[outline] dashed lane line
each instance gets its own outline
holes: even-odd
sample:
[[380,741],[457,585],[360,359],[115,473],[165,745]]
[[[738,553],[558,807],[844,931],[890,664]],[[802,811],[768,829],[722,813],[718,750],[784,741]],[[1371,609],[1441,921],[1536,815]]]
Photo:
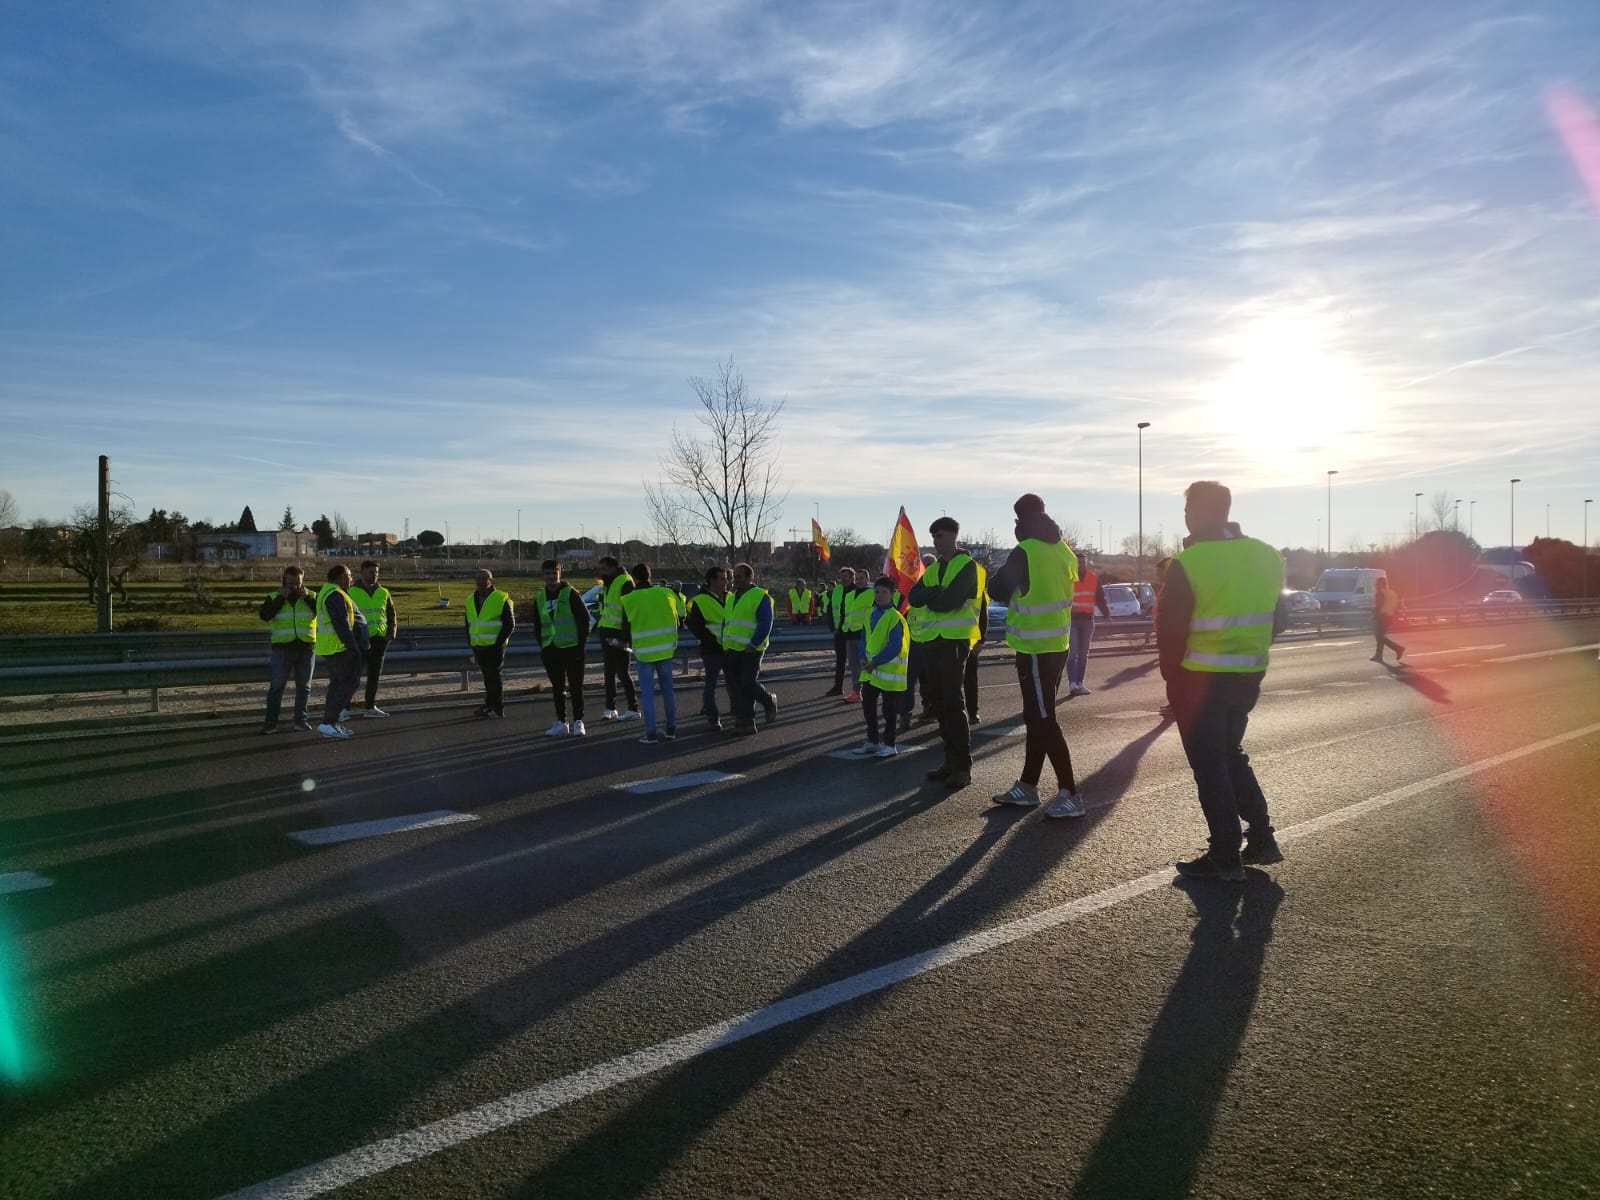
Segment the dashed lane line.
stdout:
[[638,795],[679,789],[743,778],[743,774],[722,772],[715,770],[704,770],[674,775],[626,782],[611,785],[612,789]]
[[51,878],[29,870],[0,874],[0,895],[40,889],[52,886],[55,881]]
[[288,836],[307,845],[324,845],[478,820],[477,815],[445,810],[427,812],[292,832]]
[[1412,659],[1478,651],[1483,651],[1504,648],[1505,643],[1498,644],[1462,647],[1429,651],[1413,651],[1408,653],[1408,657]]
[[[584,1099],[925,974],[1079,920],[1172,884],[1172,870],[1161,869],[1112,887],[884,965],[642,1049],[230,1193],[224,1200],[305,1200],[401,1166]],[[1297,841],[1454,782],[1600,732],[1600,722],[1572,730],[1397,788],[1277,832],[1279,841]]]
[[1498,663],[1513,662],[1547,658],[1576,652],[1593,651],[1600,649],[1600,643],[1571,646],[1550,650],[1526,653],[1509,656],[1502,656],[1485,660],[1489,662]]
[[[860,761],[875,760],[874,755],[861,754],[855,749],[844,749],[825,753],[824,757],[841,760]],[[912,753],[916,753],[929,748],[927,744],[905,744],[896,746],[897,754],[890,757],[897,757]]]

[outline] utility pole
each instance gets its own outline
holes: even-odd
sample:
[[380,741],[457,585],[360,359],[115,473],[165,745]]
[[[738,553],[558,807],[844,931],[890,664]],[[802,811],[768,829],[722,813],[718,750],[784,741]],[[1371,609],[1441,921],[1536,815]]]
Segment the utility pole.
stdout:
[[97,533],[99,548],[96,577],[97,631],[101,633],[112,633],[112,606],[110,590],[110,524],[109,457],[102,454],[98,460],[98,526]]

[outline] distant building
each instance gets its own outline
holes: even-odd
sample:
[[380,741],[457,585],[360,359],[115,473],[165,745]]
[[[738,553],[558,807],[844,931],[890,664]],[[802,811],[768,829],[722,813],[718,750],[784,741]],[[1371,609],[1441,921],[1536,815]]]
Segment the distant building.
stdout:
[[361,533],[357,540],[358,549],[364,554],[388,554],[399,544],[399,538],[394,533]]
[[286,530],[249,533],[203,533],[194,535],[195,556],[202,561],[243,561],[260,558],[297,558],[314,556],[316,552],[316,537],[308,532]]

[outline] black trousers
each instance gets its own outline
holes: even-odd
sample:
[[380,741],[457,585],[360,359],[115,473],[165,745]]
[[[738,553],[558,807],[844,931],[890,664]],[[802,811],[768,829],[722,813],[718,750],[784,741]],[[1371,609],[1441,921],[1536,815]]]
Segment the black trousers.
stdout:
[[500,715],[504,716],[503,689],[503,670],[506,648],[504,643],[494,645],[473,647],[473,653],[484,680],[486,708]]
[[1242,745],[1249,715],[1258,700],[1264,673],[1194,672],[1182,668],[1167,683],[1167,696],[1173,705],[1181,740],[1195,779],[1212,849],[1226,860],[1236,861],[1243,838],[1241,822],[1260,832],[1272,831],[1267,802]]
[[963,676],[966,713],[970,720],[975,719],[980,715],[978,683],[978,668],[982,642],[971,646],[965,663]]
[[1385,647],[1399,655],[1403,647],[1388,637],[1390,623],[1382,618],[1374,617],[1373,626],[1373,631],[1375,639],[1375,656],[1381,658]]
[[844,688],[844,679],[846,666],[847,648],[851,635],[835,629],[833,636],[835,659],[835,674],[833,688],[840,690],[852,690]]
[[556,718],[567,722],[568,698],[571,702],[573,720],[584,720],[583,687],[585,671],[585,651],[582,645],[568,647],[549,646],[541,648],[541,662],[551,682]]
[[953,770],[968,771],[971,765],[970,730],[966,715],[963,691],[964,669],[969,649],[967,641],[938,638],[922,644],[921,672],[926,684],[930,708],[938,719],[945,757],[945,765]]
[[1034,655],[1017,653],[1016,668],[1022,698],[1025,727],[1025,753],[1021,782],[1037,787],[1045,760],[1049,760],[1056,774],[1059,788],[1076,794],[1077,788],[1068,746],[1056,715],[1057,694],[1068,655],[1067,651]]
[[900,700],[909,693],[882,689],[869,680],[861,683],[862,708],[866,726],[867,741],[880,742],[879,723],[880,697],[883,717],[881,744],[892,747],[896,745],[897,729],[897,716]]
[[388,644],[387,637],[375,636],[370,639],[369,647],[365,657],[365,704],[368,709],[377,707],[377,696],[382,669]]
[[361,657],[357,651],[347,649],[335,654],[320,657],[320,661],[325,665],[328,680],[323,723],[337,726],[342,711],[349,705],[359,687],[361,666]]
[[602,629],[600,633],[602,638],[605,709],[615,711],[619,678],[627,700],[627,710],[639,711],[636,685],[631,672],[631,661],[625,645],[613,645],[605,639],[609,636],[615,636],[615,630]]

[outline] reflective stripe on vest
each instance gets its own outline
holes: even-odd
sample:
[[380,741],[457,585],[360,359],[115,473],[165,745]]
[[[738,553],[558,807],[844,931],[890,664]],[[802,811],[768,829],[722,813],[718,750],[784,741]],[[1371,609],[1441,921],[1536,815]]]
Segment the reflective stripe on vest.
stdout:
[[982,564],[974,560],[977,577],[977,588],[974,598],[970,603],[972,608],[974,621],[970,641],[971,646],[975,646],[982,640],[981,623],[982,614],[988,603],[987,584],[987,568]]
[[1275,608],[1283,580],[1283,560],[1273,548],[1254,538],[1196,542],[1178,555],[1176,561],[1182,565],[1195,598],[1182,667],[1201,672],[1261,672],[1268,668]]
[[360,584],[355,584],[348,590],[365,618],[370,636],[387,637],[389,632],[387,618],[388,604],[391,592],[385,587],[380,585],[375,591],[369,592]]
[[498,640],[502,624],[502,612],[513,605],[506,591],[495,589],[486,596],[481,612],[477,607],[477,594],[475,590],[467,599],[466,606],[469,641],[472,646],[491,646]]
[[927,624],[928,616],[928,611],[925,606],[915,605],[908,606],[905,616],[907,622],[910,639],[918,643],[924,643],[934,640],[937,635]]
[[1085,572],[1079,579],[1074,588],[1072,600],[1072,612],[1076,615],[1094,615],[1096,608],[1096,594],[1098,586],[1097,574],[1091,570]]
[[622,589],[633,581],[626,573],[619,573],[610,584],[603,588],[602,597],[602,608],[599,621],[600,628],[620,629],[623,621],[622,596]]
[[319,591],[317,602],[315,653],[319,656],[331,656],[347,649],[328,613],[326,603],[330,596],[337,594],[344,598],[346,606],[346,616],[353,632],[357,609],[352,598],[347,591],[330,582]]
[[317,626],[315,600],[308,595],[303,601],[291,602],[285,601],[270,623],[271,644],[314,643]]
[[544,607],[539,629],[540,643],[542,647],[570,648],[578,645],[577,623],[571,609],[572,587],[562,582],[556,596],[552,598],[546,589],[541,596]]
[[724,603],[715,595],[709,592],[700,592],[690,599],[690,607],[700,612],[708,633],[721,645],[720,639],[726,614]]
[[[865,654],[860,680],[871,682],[882,691],[903,692],[907,689],[908,645],[906,623],[894,607],[880,610],[873,608],[865,632]],[[897,623],[902,631],[898,657],[874,667],[865,664],[887,647],[891,633]],[[876,623],[871,619],[876,614]]]
[[[976,639],[978,624],[976,608],[969,602],[963,602],[960,608],[953,610],[927,610],[921,624],[922,631],[932,634],[926,641],[935,638],[972,642]],[[969,563],[977,566],[968,554],[960,551],[945,564],[935,563],[926,569],[922,581],[925,585],[937,587],[947,586]]]
[[788,598],[791,616],[797,615],[808,614],[812,607],[813,594],[808,590],[798,592],[791,588],[788,593]]
[[1029,577],[1027,593],[1012,596],[1007,615],[1006,645],[1022,653],[1041,654],[1065,651],[1069,643],[1073,585],[1077,577],[1077,560],[1071,549],[1061,542],[1046,543],[1037,539],[1024,539],[1019,545],[1026,555]]
[[865,627],[867,613],[871,611],[873,600],[873,588],[867,588],[852,592],[845,598],[845,615],[843,630],[850,633],[860,633]]
[[741,652],[747,649],[766,650],[771,636],[757,644],[752,643],[755,633],[760,603],[770,595],[763,589],[753,585],[734,599],[732,604],[727,606],[720,639],[723,648],[729,652]]
[[636,659],[646,663],[664,661],[672,657],[678,645],[678,607],[675,593],[665,587],[637,587],[621,599],[630,630],[630,642]]

